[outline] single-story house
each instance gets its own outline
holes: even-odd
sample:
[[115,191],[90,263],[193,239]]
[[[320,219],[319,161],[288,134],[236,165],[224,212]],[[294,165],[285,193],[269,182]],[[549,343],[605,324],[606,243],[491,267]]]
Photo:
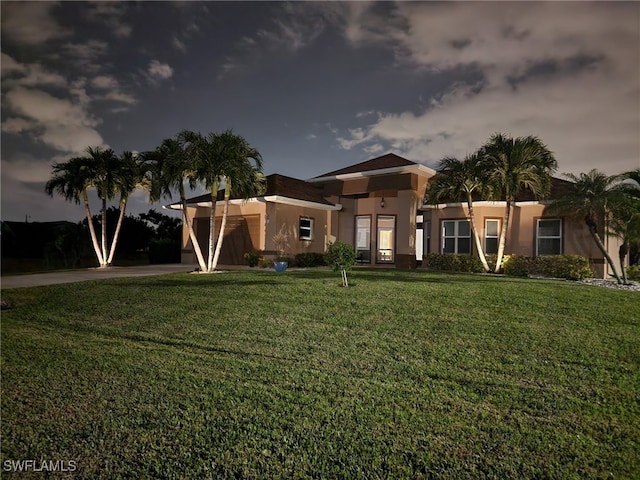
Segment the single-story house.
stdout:
[[[275,174],[266,177],[267,185],[264,195],[247,200],[231,199],[219,265],[243,264],[245,252],[259,252],[267,257],[277,255],[273,238],[279,231],[288,234],[287,256],[305,252],[324,252],[329,242],[342,241],[354,245],[362,263],[373,265],[391,265],[401,268],[414,268],[421,260],[423,255],[430,252],[468,254],[475,253],[465,202],[426,205],[424,201],[429,181],[436,173],[433,169],[391,153],[306,180]],[[597,276],[609,276],[608,266],[582,221],[567,218],[546,216],[544,212],[545,202],[536,200],[527,192],[523,192],[512,212],[505,253],[531,256],[561,254],[576,254],[589,257]],[[487,253],[496,253],[505,203],[479,200],[474,205],[477,227]],[[189,217],[193,218],[196,235],[206,257],[211,199],[207,194],[188,199]],[[196,263],[187,228],[183,227],[182,263]],[[616,259],[620,240],[606,236],[603,240],[612,257]],[[221,190],[216,207],[216,229],[220,225],[223,203]],[[561,191],[566,181],[554,178],[552,191]],[[165,208],[180,209],[182,205],[175,203]]]

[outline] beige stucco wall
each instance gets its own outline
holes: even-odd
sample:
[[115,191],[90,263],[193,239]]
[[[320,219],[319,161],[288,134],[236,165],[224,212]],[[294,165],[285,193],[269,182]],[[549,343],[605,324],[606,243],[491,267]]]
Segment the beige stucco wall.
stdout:
[[[289,236],[286,255],[292,257],[299,253],[310,252],[316,252],[321,253],[325,251],[325,247],[329,240],[331,233],[331,223],[330,212],[325,210],[299,206],[274,203],[267,203],[268,222],[266,224],[266,237],[264,250],[267,255],[275,255],[275,245],[272,237],[282,229]],[[308,217],[313,218],[313,227],[312,240],[299,240],[299,225],[300,217]]]
[[[544,205],[536,203],[516,204],[512,210],[505,252],[509,254],[517,254],[529,256],[536,256],[536,227],[538,218],[558,218],[544,214]],[[582,221],[564,217],[562,224],[562,250],[564,254],[572,254],[584,256],[590,259],[592,267],[596,276],[601,277],[610,273],[603,256],[591,236],[587,228]],[[428,209],[423,212],[424,222],[431,221],[431,252],[437,253],[441,251],[442,240],[441,235],[441,221],[468,218],[466,204],[448,207]],[[474,205],[474,213],[479,234],[484,245],[486,219],[499,219],[501,226],[504,213],[504,204],[490,205],[484,202]],[[610,237],[605,240],[607,248],[618,267],[617,252],[620,243],[619,239]],[[425,243],[427,237],[425,233],[424,238]],[[424,244],[424,251],[427,251]]]

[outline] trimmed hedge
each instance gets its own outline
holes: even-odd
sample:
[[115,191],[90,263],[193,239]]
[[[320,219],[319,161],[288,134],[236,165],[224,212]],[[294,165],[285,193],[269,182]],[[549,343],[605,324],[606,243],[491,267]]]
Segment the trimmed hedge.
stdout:
[[531,272],[532,266],[532,261],[530,257],[519,255],[506,255],[503,257],[502,268],[505,275],[512,276],[526,277]]
[[540,256],[535,259],[533,273],[548,277],[578,280],[585,278],[593,277],[593,272],[587,258],[577,255],[555,255],[553,256]]
[[640,281],[640,265],[632,265],[626,269],[627,276],[628,280]]
[[484,271],[482,264],[479,258],[474,256],[458,254],[446,254],[430,253],[423,256],[423,265],[427,268],[432,270],[465,272],[474,273],[480,273]]
[[[506,255],[503,259],[502,267],[505,275],[525,277],[532,274],[555,278],[563,278],[577,280],[594,276],[587,258],[576,255],[566,255],[540,256],[534,259],[523,255]],[[423,263],[425,267],[432,270],[480,273],[484,271],[479,257],[467,255],[430,253],[423,257]],[[496,255],[489,255],[487,259],[489,266],[493,268],[496,260]]]
[[323,253],[309,252],[295,254],[294,263],[297,267],[307,268],[310,267],[315,267],[322,266],[326,265],[324,255]]

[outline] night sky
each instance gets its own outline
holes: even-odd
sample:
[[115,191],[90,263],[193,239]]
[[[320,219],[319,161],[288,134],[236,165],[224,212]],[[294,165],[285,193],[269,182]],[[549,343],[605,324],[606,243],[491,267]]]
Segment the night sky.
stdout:
[[[495,132],[538,136],[555,154],[562,172],[581,173],[596,167],[609,175],[640,167],[640,2],[507,3],[267,2],[28,2],[1,1],[2,69],[2,220],[82,220],[83,208],[43,193],[53,163],[68,160],[90,146],[111,147],[117,152],[148,150],[184,129],[205,133],[233,128],[263,154],[266,175],[275,172],[304,179],[390,152],[433,167],[442,156],[459,156],[473,152]],[[140,191],[131,200],[131,213],[161,208]]]

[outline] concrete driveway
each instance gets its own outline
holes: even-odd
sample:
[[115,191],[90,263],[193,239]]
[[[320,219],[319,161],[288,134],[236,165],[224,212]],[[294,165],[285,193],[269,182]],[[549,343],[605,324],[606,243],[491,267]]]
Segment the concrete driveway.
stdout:
[[112,267],[105,269],[93,268],[89,269],[66,271],[56,271],[43,273],[6,276],[1,277],[0,282],[0,288],[4,289],[28,287],[78,282],[103,279],[127,277],[134,277],[160,275],[164,274],[182,272],[189,272],[194,270],[194,266],[186,264],[166,264],[164,265],[151,265],[127,267]]

